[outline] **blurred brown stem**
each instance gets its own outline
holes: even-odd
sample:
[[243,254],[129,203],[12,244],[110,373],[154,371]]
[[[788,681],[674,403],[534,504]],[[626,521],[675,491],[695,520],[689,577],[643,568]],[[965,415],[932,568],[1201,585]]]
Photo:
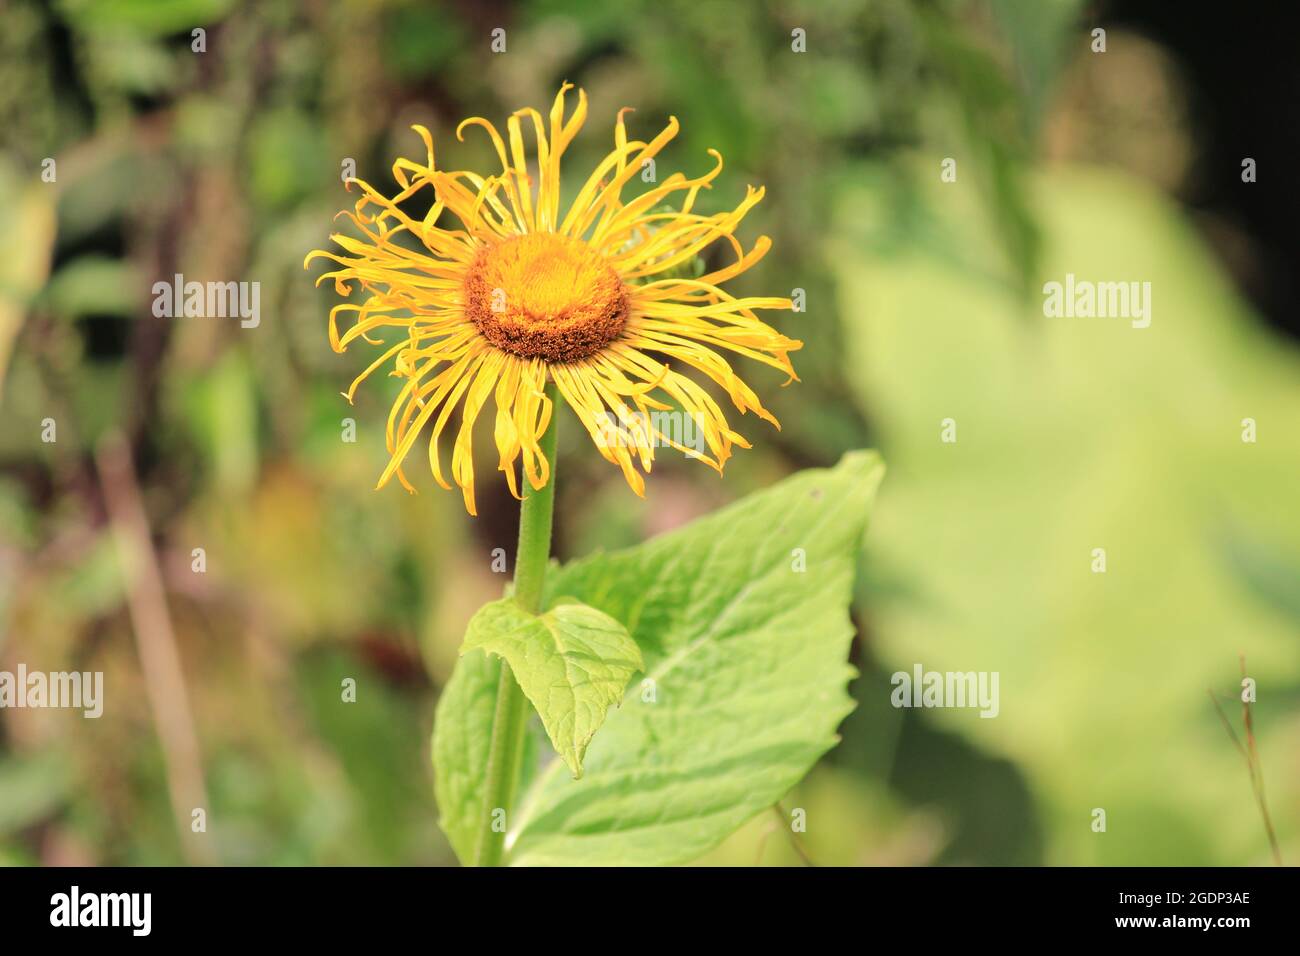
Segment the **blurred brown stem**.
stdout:
[[789,842],[796,854],[805,866],[812,867],[816,866],[789,823],[788,816],[779,800],[772,808],[782,829],[786,832]]
[[97,467],[125,579],[128,607],[153,719],[163,749],[170,799],[183,855],[190,864],[212,864],[215,860],[207,841],[195,838],[191,830],[191,812],[201,807],[207,814],[207,800],[200,753],[175,636],[166,602],[164,588],[128,446],[120,433],[112,432],[101,441],[96,452]]
[[[1257,749],[1253,726],[1253,717],[1249,701],[1242,695],[1243,720],[1246,742],[1243,746],[1213,691],[1208,691],[1210,698],[1230,738],[1247,763],[1252,789],[1262,817],[1274,862],[1279,866],[1283,866],[1280,848],[1267,805],[1261,764]],[[1240,655],[1240,666],[1243,679],[1247,677],[1244,655]]]

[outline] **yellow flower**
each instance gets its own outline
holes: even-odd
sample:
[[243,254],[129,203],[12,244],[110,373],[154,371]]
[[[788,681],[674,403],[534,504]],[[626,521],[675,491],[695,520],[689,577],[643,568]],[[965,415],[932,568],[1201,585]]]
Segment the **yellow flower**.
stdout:
[[[535,490],[547,483],[550,467],[538,444],[553,411],[544,387],[550,379],[591,435],[602,456],[618,466],[639,496],[657,445],[668,445],[721,471],[733,445],[749,447],[705,388],[678,370],[690,366],[723,388],[737,408],[779,425],[718,350],[752,358],[796,377],[787,354],[802,346],[759,320],[754,309],[792,309],[788,298],[735,298],[719,286],[754,265],[771,247],[764,235],[746,252],[732,233],[765,191],[751,187],[735,210],[707,216],[692,212],[699,190],[709,187],[722,169],[722,156],[710,149],[716,168],[695,180],[676,173],[633,199],[623,199],[623,189],[679,131],[675,117],[651,142],[629,141],[621,109],[615,127],[615,148],[598,165],[562,215],[559,161],[586,118],[587,96],[579,89],[576,111],[566,119],[564,83],[549,113],[549,135],[538,110],[521,109],[508,118],[506,139],[485,118],[470,118],[458,127],[482,126],[503,166],[497,175],[436,169],[430,131],[414,126],[426,146],[426,162],[398,158],[392,170],[400,191],[390,197],[358,179],[363,196],[346,215],[365,237],[330,236],[345,254],[315,251],[341,266],[316,281],[333,278],[337,294],[349,296],[354,279],[368,297],[362,302],[336,305],[329,318],[330,345],[339,353],[357,339],[386,346],[373,335],[388,326],[402,334],[344,392],[350,402],[361,380],[389,361],[404,383],[387,420],[387,447],[391,457],[377,488],[394,477],[413,492],[402,465],[427,423],[434,421],[428,456],[434,479],[447,489],[437,444],[456,407],[463,404],[451,461],[451,478],[462,490],[469,513],[474,514],[472,427],[490,397],[495,401],[495,445],[512,494],[519,497],[516,461]],[[696,278],[682,275],[695,257],[720,238],[731,245],[736,261]],[[690,447],[679,441],[681,430],[661,428],[666,410],[690,417],[703,438]],[[401,205],[428,186],[435,200],[423,219],[412,219]],[[530,120],[535,136],[535,175],[530,174],[523,129]],[[340,332],[338,317],[355,312],[355,322]],[[445,225],[444,212],[460,223]]]

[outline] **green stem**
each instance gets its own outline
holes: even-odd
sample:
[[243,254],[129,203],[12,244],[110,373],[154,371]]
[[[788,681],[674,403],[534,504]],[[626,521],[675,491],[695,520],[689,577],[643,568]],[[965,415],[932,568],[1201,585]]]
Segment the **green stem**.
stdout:
[[[520,774],[529,705],[508,664],[502,659],[486,776],[484,815],[475,854],[477,866],[498,866],[502,861],[505,833],[493,827],[503,812],[508,827]],[[549,558],[556,477],[556,386],[552,383],[547,386],[547,397],[552,400],[553,416],[540,441],[541,450],[550,466],[549,482],[540,490],[534,490],[525,478],[514,579],[514,599],[527,611],[534,613],[540,611],[544,579]]]
[[539,442],[542,453],[550,465],[550,480],[540,491],[534,490],[525,478],[524,497],[522,503],[514,582],[514,598],[525,610],[536,614],[540,609],[544,577],[549,560],[556,475],[557,415],[555,411],[556,387],[551,383],[545,392],[552,402],[553,412],[551,420]]

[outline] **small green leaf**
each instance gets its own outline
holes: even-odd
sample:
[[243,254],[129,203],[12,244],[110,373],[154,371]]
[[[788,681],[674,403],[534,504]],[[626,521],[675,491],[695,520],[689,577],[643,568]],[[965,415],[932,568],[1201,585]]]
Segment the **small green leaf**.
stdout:
[[582,758],[611,705],[619,703],[630,676],[644,666],[640,650],[622,625],[602,612],[578,603],[561,604],[541,615],[530,614],[509,597],[484,606],[471,619],[461,653],[478,648],[507,660],[518,683],[540,716],[550,740],[576,779],[582,776]]

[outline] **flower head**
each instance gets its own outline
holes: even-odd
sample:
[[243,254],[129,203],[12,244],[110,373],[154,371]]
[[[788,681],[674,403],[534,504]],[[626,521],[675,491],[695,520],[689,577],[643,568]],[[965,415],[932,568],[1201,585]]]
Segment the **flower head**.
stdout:
[[[402,467],[421,433],[433,422],[428,454],[434,480],[447,489],[438,442],[458,406],[461,418],[451,455],[451,478],[462,491],[468,511],[475,514],[472,427],[490,398],[495,406],[494,441],[511,493],[519,497],[517,461],[533,488],[543,488],[550,468],[538,444],[554,410],[544,388],[550,380],[587,429],[603,457],[620,467],[631,488],[641,494],[658,445],[671,446],[721,471],[734,445],[748,447],[709,392],[682,370],[693,369],[717,384],[741,413],[751,412],[780,427],[721,353],[733,352],[796,376],[787,354],[802,346],[759,320],[754,310],[793,308],[790,298],[735,298],[720,286],[761,260],[771,243],[762,235],[747,252],[732,233],[765,191],[748,187],[744,200],[732,211],[706,216],[693,211],[697,195],[720,174],[723,157],[710,149],[716,167],[697,179],[675,173],[634,198],[624,199],[623,190],[678,132],[676,118],[650,142],[628,140],[623,109],[616,119],[614,148],[597,166],[567,208],[561,210],[560,161],[587,116],[587,98],[579,89],[576,110],[565,118],[567,83],[555,98],[547,123],[535,109],[517,110],[507,121],[505,138],[484,118],[467,119],[456,134],[476,125],[486,132],[502,165],[497,175],[437,168],[430,131],[414,126],[426,149],[425,163],[399,158],[392,169],[399,191],[389,197],[362,180],[353,180],[364,193],[347,216],[364,238],[332,234],[342,253],[315,251],[340,266],[316,280],[333,279],[337,294],[350,296],[354,280],[367,298],[334,306],[329,317],[330,343],[340,353],[358,338],[385,349],[344,394],[350,400],[364,378],[388,362],[403,385],[389,415],[386,437],[390,460],[377,484],[380,488],[393,477],[414,492]],[[717,240],[730,245],[735,261],[696,278],[683,270]],[[698,424],[701,440],[688,447],[653,414],[675,408]],[[426,187],[433,190],[433,205],[420,220],[409,216],[402,205]],[[533,173],[523,139],[527,123],[534,133]],[[378,337],[386,327],[400,334],[391,345]],[[354,323],[340,331],[339,317],[354,312]]]

